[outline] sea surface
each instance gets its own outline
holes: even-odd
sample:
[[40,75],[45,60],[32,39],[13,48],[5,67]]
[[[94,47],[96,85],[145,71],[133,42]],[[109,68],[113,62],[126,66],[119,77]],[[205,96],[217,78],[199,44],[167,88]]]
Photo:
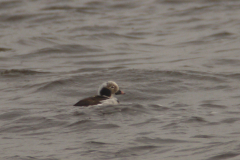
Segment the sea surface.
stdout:
[[[78,0],[0,0],[0,160],[7,160],[240,160],[240,0]],[[99,85],[108,80],[114,80],[126,94],[117,96],[121,104],[115,106],[85,107],[76,107],[72,105],[83,98],[96,95]]]

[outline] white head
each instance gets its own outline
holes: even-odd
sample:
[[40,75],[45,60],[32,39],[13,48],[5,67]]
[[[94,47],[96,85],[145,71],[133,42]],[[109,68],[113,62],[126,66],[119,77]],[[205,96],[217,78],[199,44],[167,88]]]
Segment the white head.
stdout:
[[98,90],[98,95],[110,97],[112,97],[115,93],[116,95],[121,94],[126,94],[120,90],[116,82],[112,81],[107,81],[109,82],[105,82],[101,85],[100,86]]

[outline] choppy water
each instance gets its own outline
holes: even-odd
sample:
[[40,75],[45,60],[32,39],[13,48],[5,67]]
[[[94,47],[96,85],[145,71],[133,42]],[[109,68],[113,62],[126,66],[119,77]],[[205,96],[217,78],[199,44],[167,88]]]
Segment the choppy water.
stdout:
[[[127,159],[168,160],[220,160],[224,159],[239,160],[240,156],[240,74],[239,70],[240,64],[240,0],[153,0],[149,1],[139,0],[86,0],[82,1],[46,0],[0,0],[0,137],[0,159],[17,160],[51,160],[108,159],[123,160]],[[126,94],[118,97],[121,105],[84,108],[78,108],[71,106],[82,98],[95,95],[100,84],[108,80],[115,80]]]

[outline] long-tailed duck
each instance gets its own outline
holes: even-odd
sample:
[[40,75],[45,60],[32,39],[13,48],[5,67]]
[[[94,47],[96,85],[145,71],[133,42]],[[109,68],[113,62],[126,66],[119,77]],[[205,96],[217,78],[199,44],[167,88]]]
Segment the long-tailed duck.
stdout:
[[101,85],[100,86],[98,90],[98,95],[97,95],[93,97],[86,98],[81,100],[75,104],[73,105],[76,106],[89,106],[103,104],[101,105],[105,105],[118,104],[119,103],[118,99],[114,97],[114,93],[115,95],[126,94],[122,91],[121,91],[116,83],[117,82],[111,81],[107,81],[109,82],[106,82]]

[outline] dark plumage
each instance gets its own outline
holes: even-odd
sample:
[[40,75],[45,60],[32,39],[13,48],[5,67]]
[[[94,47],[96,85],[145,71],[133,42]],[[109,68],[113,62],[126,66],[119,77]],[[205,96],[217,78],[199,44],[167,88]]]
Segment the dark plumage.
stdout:
[[111,91],[110,90],[106,88],[102,88],[100,91],[100,95],[110,97],[111,95]]
[[76,106],[85,106],[96,105],[100,103],[98,102],[109,99],[109,97],[102,96],[98,96],[97,94],[97,96],[86,98],[81,100],[75,104],[73,105]]

